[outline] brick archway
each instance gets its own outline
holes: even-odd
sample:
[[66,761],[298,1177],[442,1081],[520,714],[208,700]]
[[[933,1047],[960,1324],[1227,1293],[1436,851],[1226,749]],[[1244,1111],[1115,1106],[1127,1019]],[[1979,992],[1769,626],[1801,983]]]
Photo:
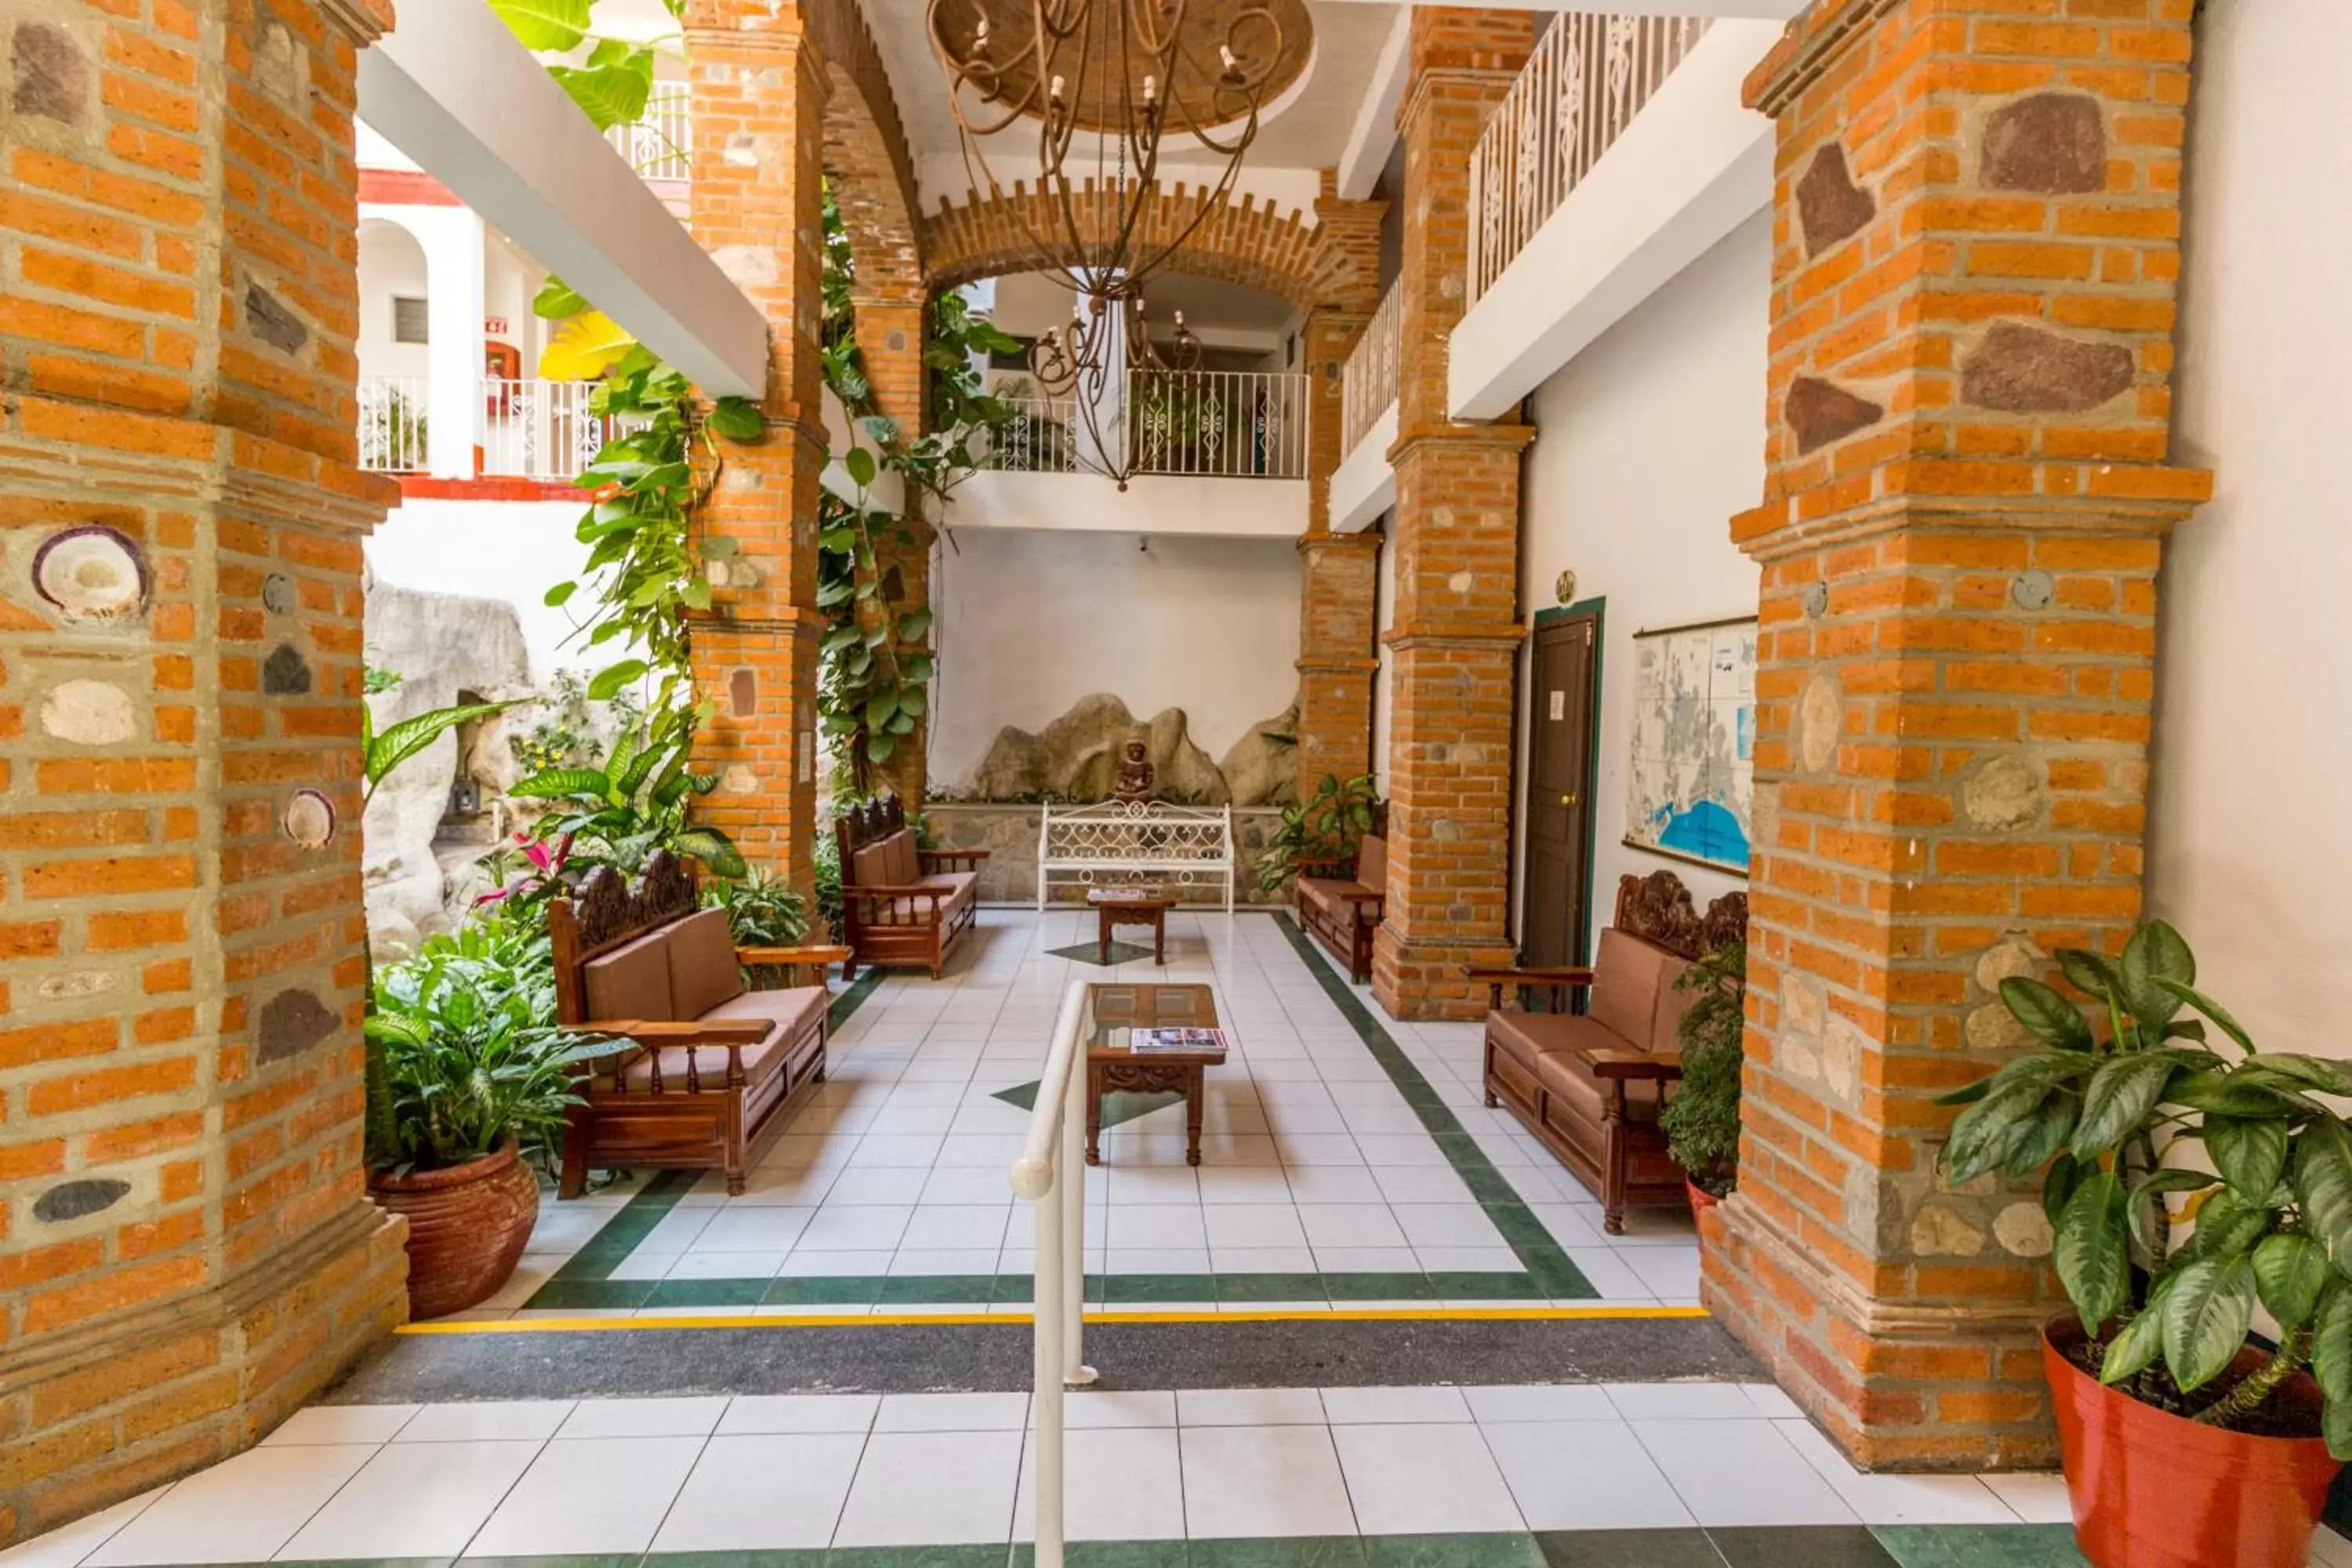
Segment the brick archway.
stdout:
[[[1318,304],[1317,228],[1296,211],[1286,216],[1246,196],[1216,207],[1184,241],[1168,263],[1169,271],[1238,284],[1281,298],[1304,310]],[[1024,222],[1046,236],[1058,225],[1058,207],[1045,195],[1017,186],[1013,195],[958,204],[943,203],[921,223],[921,242],[931,289],[944,289],[1002,275],[1035,269]],[[1181,189],[1159,192],[1139,227],[1138,247],[1154,248],[1182,230],[1199,210],[1206,194]]]
[[854,0],[813,0],[805,11],[807,30],[825,68],[826,92],[822,119],[823,166],[847,230],[860,299],[919,305],[924,296],[917,189],[908,142],[877,47]]

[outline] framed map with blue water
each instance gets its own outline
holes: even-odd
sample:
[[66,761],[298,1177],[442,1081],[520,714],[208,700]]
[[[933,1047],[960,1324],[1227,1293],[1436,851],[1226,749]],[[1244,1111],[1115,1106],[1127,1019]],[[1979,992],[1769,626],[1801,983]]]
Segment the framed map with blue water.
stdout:
[[1752,768],[1758,629],[1753,617],[1638,633],[1633,639],[1633,714],[1625,844],[1745,876],[1748,868],[1753,795]]

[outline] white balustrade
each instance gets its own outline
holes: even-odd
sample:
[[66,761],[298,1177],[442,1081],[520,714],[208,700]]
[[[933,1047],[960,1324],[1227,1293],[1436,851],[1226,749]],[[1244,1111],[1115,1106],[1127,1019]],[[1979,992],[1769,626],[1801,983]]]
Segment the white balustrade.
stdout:
[[1145,474],[1302,479],[1307,476],[1307,376],[1298,373],[1161,371],[1138,368],[1129,372],[1127,404],[1129,450],[1136,456],[1135,471]]
[[1010,422],[992,432],[983,466],[1000,471],[1029,473],[1063,473],[1077,471],[1077,411],[1076,399],[1015,395],[1000,398],[1014,412]]
[[427,378],[373,375],[361,377],[357,386],[359,464],[365,470],[392,473],[421,473],[427,468]]
[[1343,366],[1341,456],[1352,451],[1400,396],[1400,332],[1402,292],[1392,282]]
[[1008,1173],[1013,1193],[1033,1206],[1034,1220],[1033,1351],[1035,1442],[1034,1522],[1035,1568],[1065,1568],[1065,1396],[1067,1387],[1092,1383],[1097,1373],[1083,1363],[1083,1330],[1086,1080],[1083,1054],[1090,1026],[1087,982],[1078,981],[1066,990],[1033,1106],[1022,1152]]
[[1468,298],[1477,300],[1622,133],[1710,25],[1704,17],[1630,16],[1569,10],[1558,16],[1481,134],[1472,161]]
[[605,135],[609,142],[645,179],[686,181],[689,178],[691,141],[688,110],[689,89],[684,83],[656,83],[651,88],[645,110],[636,121],[610,127]]
[[591,402],[597,382],[483,378],[478,383],[483,416],[480,441],[482,475],[557,481],[572,479],[591,465],[605,442],[623,426],[620,422],[593,413]]

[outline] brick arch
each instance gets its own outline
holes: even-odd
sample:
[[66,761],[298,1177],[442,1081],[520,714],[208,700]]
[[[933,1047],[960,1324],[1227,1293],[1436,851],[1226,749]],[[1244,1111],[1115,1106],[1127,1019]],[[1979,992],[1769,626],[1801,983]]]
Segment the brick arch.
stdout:
[[[1249,195],[1213,208],[1167,262],[1168,270],[1234,283],[1279,297],[1304,310],[1318,303],[1317,231],[1297,211],[1284,216]],[[1052,235],[1060,223],[1057,204],[1022,184],[1009,195],[953,205],[943,198],[938,210],[924,218],[921,232],[929,287],[938,289],[1036,268],[1023,217],[1041,235]],[[1209,194],[1180,186],[1157,192],[1139,227],[1139,248],[1155,249],[1192,221]],[[1110,204],[1097,204],[1108,220]]]
[[827,91],[822,119],[823,164],[847,231],[860,298],[919,304],[924,297],[917,188],[908,142],[881,57],[855,0],[811,0],[804,12],[806,31],[824,66]]

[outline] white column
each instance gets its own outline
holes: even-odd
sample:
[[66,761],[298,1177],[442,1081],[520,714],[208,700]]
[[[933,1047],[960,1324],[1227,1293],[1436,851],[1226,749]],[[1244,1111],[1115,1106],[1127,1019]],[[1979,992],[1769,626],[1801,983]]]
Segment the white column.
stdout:
[[404,208],[402,221],[417,238],[425,255],[428,310],[427,468],[434,478],[467,479],[474,476],[474,455],[483,412],[478,384],[483,372],[484,266],[484,225],[478,215],[462,205]]

